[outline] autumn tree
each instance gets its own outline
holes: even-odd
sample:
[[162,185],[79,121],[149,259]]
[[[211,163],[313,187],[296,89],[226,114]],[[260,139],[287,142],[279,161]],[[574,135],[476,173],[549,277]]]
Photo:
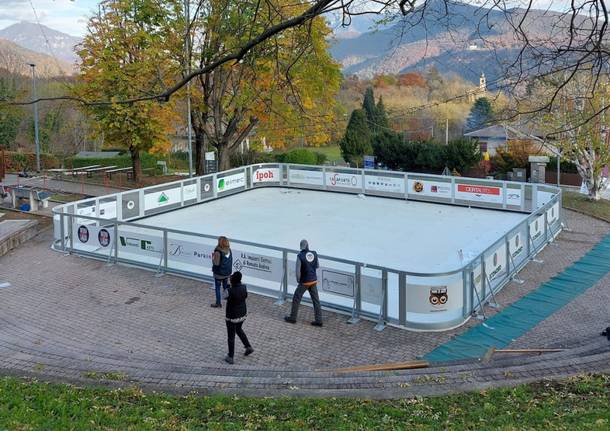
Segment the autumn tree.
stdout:
[[[174,2],[159,2],[152,0],[104,0],[100,5],[98,13],[89,21],[86,35],[78,53],[82,61],[80,72],[82,82],[74,90],[79,97],[116,101],[162,90],[169,81],[175,79],[178,74],[178,66],[170,61],[165,61],[167,49],[178,44],[166,30],[166,19],[177,11]],[[104,142],[113,147],[123,147],[129,150],[132,161],[134,180],[138,181],[141,175],[140,151],[166,152],[170,147],[168,133],[172,130],[173,104],[154,101],[146,101],[136,104],[114,104],[89,106],[88,111],[96,118],[96,133],[104,136]]]
[[[595,88],[591,82],[600,78],[604,83],[610,82],[610,77],[606,75],[599,78],[592,74],[583,72],[566,84],[563,76],[555,75],[535,80],[529,88],[529,94],[533,104],[543,98],[556,94],[557,100],[554,108],[547,112],[533,114],[528,119],[546,138],[544,143],[555,153],[559,150],[562,159],[574,163],[587,188],[589,199],[599,200],[604,189],[608,187],[608,183],[603,177],[604,168],[610,164],[610,148],[608,130],[609,119],[602,109],[610,98],[609,86]],[[520,109],[527,110],[529,106],[520,106]]]
[[[327,39],[331,31],[322,17],[317,17],[306,25],[288,29],[280,35],[270,38],[252,50],[239,61],[228,63],[198,77],[192,84],[192,111],[197,174],[203,173],[203,153],[207,146],[217,150],[220,170],[228,169],[230,165],[230,154],[235,151],[243,140],[255,131],[257,136],[264,137],[267,143],[275,147],[285,147],[296,140],[315,146],[328,143],[335,116],[335,97],[340,84],[340,74],[338,66],[329,55]],[[305,10],[308,4],[304,1],[274,0],[236,2],[229,0],[211,0],[199,3],[199,13],[191,22],[190,32],[193,36],[191,58],[194,66],[200,68],[214,61],[220,52],[227,52],[237,49],[249,40],[252,36],[296,13]]]

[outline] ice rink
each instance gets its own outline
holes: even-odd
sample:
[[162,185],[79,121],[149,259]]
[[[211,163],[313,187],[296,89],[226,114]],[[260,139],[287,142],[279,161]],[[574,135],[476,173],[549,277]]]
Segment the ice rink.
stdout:
[[474,256],[488,247],[526,218],[527,214],[392,199],[327,192],[274,188],[261,188],[163,214],[140,219],[139,223],[213,235],[225,235],[229,238],[294,249],[298,249],[299,242],[303,237],[320,254],[408,271],[427,273],[451,271],[462,266],[457,250],[462,249],[465,257]]

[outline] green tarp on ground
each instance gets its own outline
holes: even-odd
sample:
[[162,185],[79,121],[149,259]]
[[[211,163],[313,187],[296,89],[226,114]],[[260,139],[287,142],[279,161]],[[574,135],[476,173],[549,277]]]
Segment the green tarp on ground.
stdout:
[[424,358],[429,361],[436,362],[477,358],[483,357],[490,347],[504,348],[523,335],[539,323],[554,313],[595,284],[610,271],[610,235],[608,235],[579,260],[538,288],[487,320],[485,325],[480,325],[472,328],[428,353]]

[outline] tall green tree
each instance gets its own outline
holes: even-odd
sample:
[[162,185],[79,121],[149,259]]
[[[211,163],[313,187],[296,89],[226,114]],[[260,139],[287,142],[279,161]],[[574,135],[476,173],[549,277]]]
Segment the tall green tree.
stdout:
[[[81,84],[75,88],[76,95],[89,99],[127,99],[162,91],[168,83],[178,75],[178,65],[168,60],[167,51],[177,43],[166,30],[167,19],[179,12],[175,1],[137,0],[105,0],[100,3],[98,13],[91,18],[79,54],[82,61],[80,69]],[[122,104],[99,105],[90,107],[89,111],[96,119],[97,135],[102,135],[106,144],[115,147],[119,146],[128,149],[131,155],[134,178],[137,182],[141,175],[140,151],[168,151],[171,145],[168,135],[173,129],[174,114],[173,103],[161,103],[157,101],[148,101],[132,105]]]
[[371,132],[369,128],[366,114],[364,109],[355,109],[352,113],[348,123],[345,135],[340,144],[342,156],[347,162],[362,166],[363,155],[372,153],[371,136]]
[[375,102],[374,91],[370,86],[366,88],[364,95],[362,107],[366,115],[367,120],[369,124],[369,129],[372,131],[376,131],[376,122],[377,111]]
[[470,111],[470,113],[466,121],[466,130],[470,131],[489,126],[494,118],[494,113],[491,104],[487,98],[481,97],[482,98],[477,98]]
[[375,128],[377,132],[381,132],[381,131],[389,129],[389,121],[386,110],[384,105],[382,96],[380,96],[375,109]]
[[[23,110],[19,107],[0,103],[0,149],[9,149],[15,140],[19,131],[19,127],[23,118]],[[13,80],[9,79],[9,76],[0,76],[0,100],[7,101],[11,101],[15,99],[17,90]]]

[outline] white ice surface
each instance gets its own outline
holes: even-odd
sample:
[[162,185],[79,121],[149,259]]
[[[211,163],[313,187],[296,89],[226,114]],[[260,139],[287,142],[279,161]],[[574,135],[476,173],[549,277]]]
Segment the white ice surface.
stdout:
[[432,273],[449,271],[462,267],[457,250],[462,249],[464,256],[475,255],[490,246],[527,216],[520,213],[480,209],[386,198],[368,197],[338,193],[276,188],[261,188],[167,213],[141,219],[139,223],[213,235],[225,235],[230,238],[296,249],[304,237],[318,253],[406,271]]

